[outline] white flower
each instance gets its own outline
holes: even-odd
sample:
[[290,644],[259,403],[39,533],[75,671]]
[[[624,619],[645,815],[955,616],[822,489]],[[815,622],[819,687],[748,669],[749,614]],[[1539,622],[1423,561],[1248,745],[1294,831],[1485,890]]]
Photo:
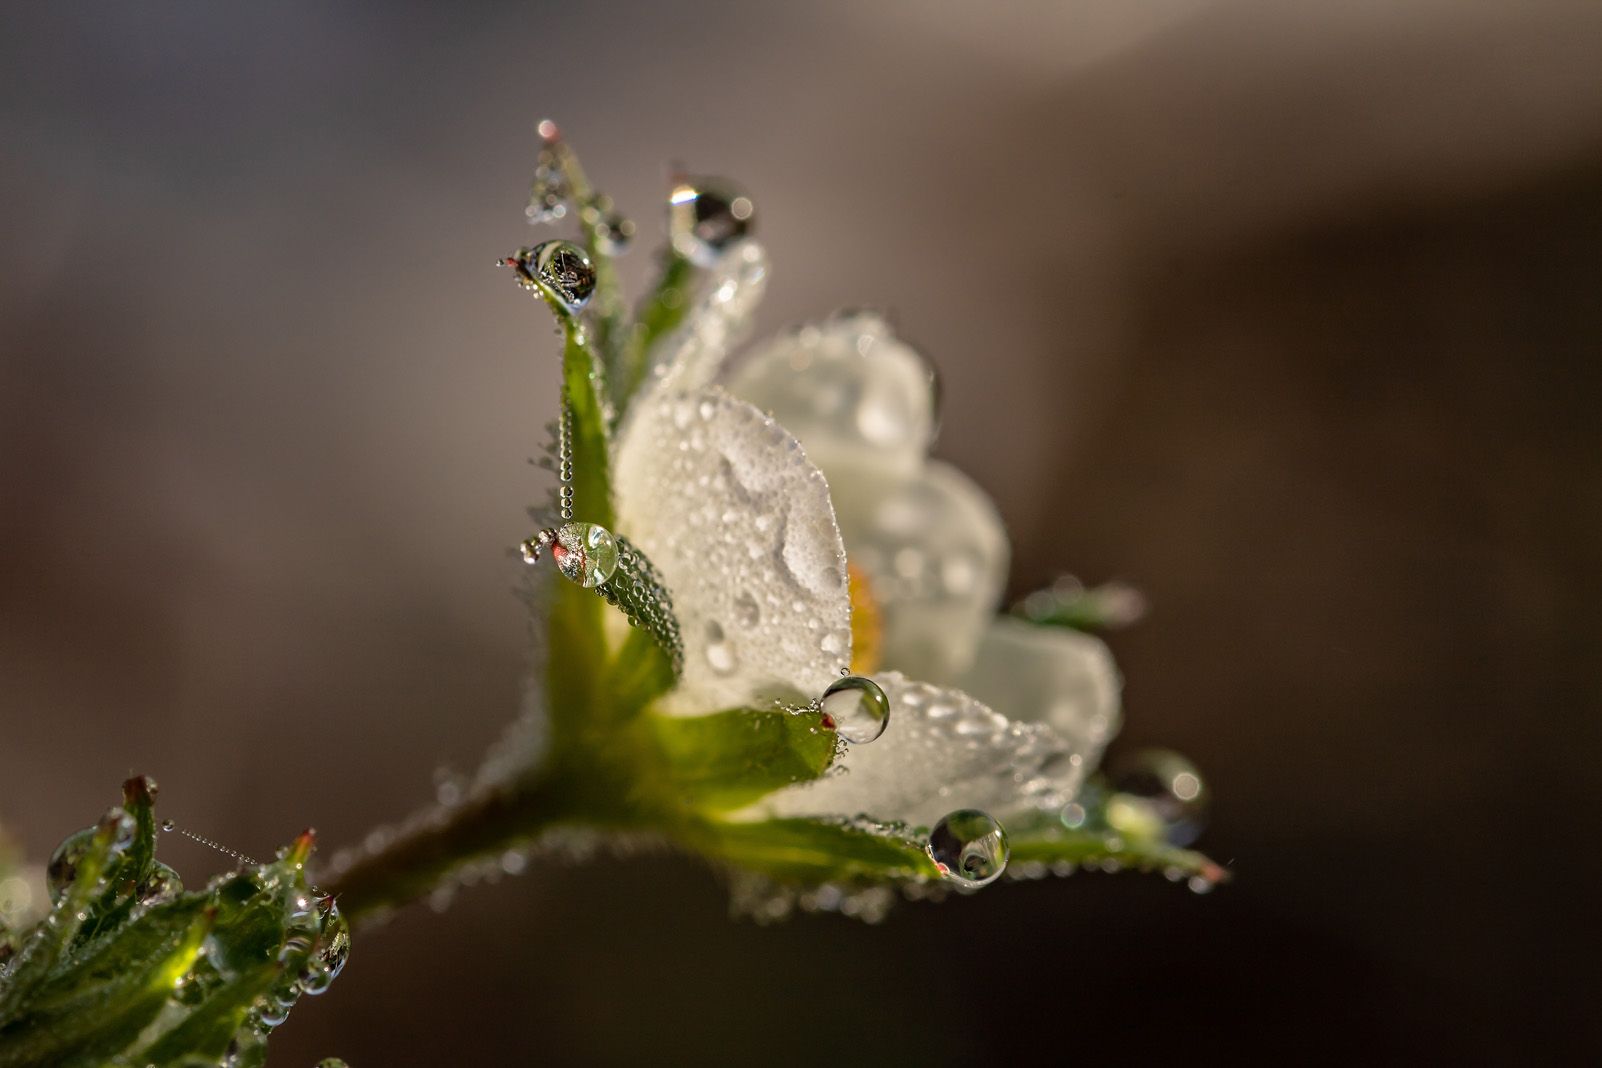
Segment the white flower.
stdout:
[[929,825],[954,808],[979,808],[1005,822],[1012,813],[1060,806],[1073,796],[1119,723],[1119,680],[1106,646],[1092,636],[995,617],[1008,563],[1007,540],[993,505],[970,479],[949,464],[926,458],[936,419],[928,366],[872,314],[844,315],[763,344],[731,369],[727,357],[766,282],[762,249],[748,240],[729,250],[707,281],[704,295],[628,410],[616,440],[613,474],[619,529],[652,558],[673,595],[684,644],[684,676],[661,707],[682,714],[816,697],[852,660],[850,565],[883,619],[880,683],[892,703],[888,730],[877,741],[851,747],[841,773],[768,796],[761,814],[855,816]]

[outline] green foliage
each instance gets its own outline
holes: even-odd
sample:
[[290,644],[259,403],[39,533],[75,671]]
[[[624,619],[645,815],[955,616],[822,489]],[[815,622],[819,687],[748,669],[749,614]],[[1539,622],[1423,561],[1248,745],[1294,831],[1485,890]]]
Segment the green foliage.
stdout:
[[747,709],[741,708],[695,717],[652,717],[662,755],[676,794],[686,805],[705,810],[724,810],[742,807],[777,789],[812,780],[825,772],[835,754],[836,734],[821,726],[821,715],[811,710],[795,713],[777,709]]
[[68,837],[51,862],[52,909],[31,930],[18,934],[0,977],[0,1068],[223,1064],[238,1068],[263,1062],[267,1034],[303,993],[324,991],[343,965],[349,944],[348,929],[336,906],[305,883],[304,866],[313,846],[311,831],[301,835],[275,862],[219,876],[200,891],[184,891],[175,872],[155,859],[154,782],[141,776],[125,783],[123,806],[111,809],[94,827]]
[[922,837],[899,825],[879,825],[863,820],[853,821],[795,818],[747,822],[712,822],[707,825],[704,847],[709,854],[736,867],[765,875],[779,882],[812,885],[828,883],[880,883],[939,878],[939,873],[924,849]]

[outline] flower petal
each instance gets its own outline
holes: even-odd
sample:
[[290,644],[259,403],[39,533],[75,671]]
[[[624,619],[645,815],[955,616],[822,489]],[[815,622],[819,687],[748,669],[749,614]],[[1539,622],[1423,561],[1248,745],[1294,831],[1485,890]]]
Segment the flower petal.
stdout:
[[932,460],[911,478],[861,506],[848,506],[838,494],[839,520],[853,564],[863,571],[884,615],[884,664],[941,684],[955,683],[972,663],[975,647],[1002,594],[1010,551],[1000,517],[986,495],[970,479],[950,464]]
[[1069,740],[1092,768],[1121,723],[1120,693],[1122,681],[1107,645],[1094,636],[1063,628],[1042,626],[1003,616],[993,621],[983,635],[975,662],[962,681],[964,689],[1018,721],[1047,723]]
[[721,368],[731,348],[743,339],[754,311],[767,287],[768,261],[764,248],[755,241],[747,238],[728,248],[701,281],[695,304],[678,330],[661,341],[661,354],[652,367],[645,388],[659,393],[697,390],[710,384]]
[[892,703],[887,731],[874,742],[851,747],[841,762],[846,772],[830,774],[814,782],[780,791],[763,804],[769,813],[782,816],[868,816],[880,820],[903,820],[914,826],[930,826],[948,812],[963,808],[980,808],[1003,822],[1013,813],[1061,807],[1076,793],[1089,760],[1067,739],[1047,724],[1016,724],[963,692],[912,681],[896,671],[874,676]]
[[917,352],[896,338],[881,317],[868,312],[852,312],[784,334],[754,349],[728,377],[729,391],[768,411],[803,442],[814,462],[823,470],[839,500],[865,481],[870,490],[911,477],[922,463],[933,434],[935,415],[931,368]]
[[843,546],[823,476],[784,429],[750,405],[715,389],[648,397],[640,401],[617,453],[614,484],[620,531],[646,551],[671,592],[684,644],[685,666],[681,685],[665,702],[672,711],[699,713],[772,699],[816,696],[850,659],[849,599]]

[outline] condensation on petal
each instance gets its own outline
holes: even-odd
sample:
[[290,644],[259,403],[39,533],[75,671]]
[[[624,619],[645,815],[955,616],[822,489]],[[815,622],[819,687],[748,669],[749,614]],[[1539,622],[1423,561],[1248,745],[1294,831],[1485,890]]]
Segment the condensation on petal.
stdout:
[[1099,761],[1102,750],[1117,731],[1121,721],[1120,697],[1122,681],[1109,649],[1099,638],[1066,628],[1048,627],[1004,617],[994,620],[984,632],[974,664],[961,681],[964,689],[1016,721],[1047,723],[1072,742],[1091,768]]
[[768,276],[768,259],[762,246],[750,238],[731,246],[701,280],[695,302],[678,329],[660,342],[659,352],[641,392],[641,400],[661,397],[670,392],[689,392],[708,386],[719,372],[731,349],[745,337],[754,311],[764,293]]
[[816,696],[850,660],[849,600],[844,551],[825,480],[791,435],[752,406],[714,389],[649,398],[641,404],[617,455],[615,481],[620,531],[646,551],[671,591],[684,645],[685,667],[681,685],[666,702],[670,710],[694,713],[772,699]]
[[866,312],[852,312],[789,332],[755,348],[731,373],[726,383],[732,393],[768,411],[804,444],[814,462],[825,472],[838,499],[878,493],[882,484],[911,478],[921,464],[932,437],[935,417],[930,365],[914,350],[896,338],[881,316]]
[[1089,762],[1069,739],[1043,723],[1015,723],[963,692],[913,681],[895,671],[874,676],[890,700],[889,728],[874,743],[851,747],[842,760],[846,771],[779,792],[762,803],[766,811],[781,816],[868,816],[882,820],[903,820],[914,826],[929,826],[954,809],[976,807],[1005,822],[1009,814],[1060,807],[1076,794]]
[[899,483],[867,504],[848,506],[837,499],[841,526],[852,562],[865,572],[884,615],[884,665],[940,683],[953,684],[970,666],[978,642],[1000,599],[1009,560],[1009,548],[999,514],[982,490],[954,466],[932,460],[914,478]]

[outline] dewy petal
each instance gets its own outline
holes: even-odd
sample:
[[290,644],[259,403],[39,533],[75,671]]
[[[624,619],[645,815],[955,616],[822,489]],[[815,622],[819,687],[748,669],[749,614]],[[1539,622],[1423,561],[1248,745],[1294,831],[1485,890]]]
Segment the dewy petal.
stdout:
[[1003,616],[993,621],[984,633],[974,665],[961,681],[964,689],[1017,721],[1047,723],[1071,743],[1086,760],[1086,771],[1099,761],[1102,750],[1118,729],[1121,721],[1120,696],[1122,681],[1109,649],[1099,638],[1070,629],[1037,625]]
[[755,240],[745,239],[727,248],[701,281],[696,301],[677,330],[660,342],[661,354],[654,362],[642,393],[690,392],[711,384],[734,346],[743,339],[754,311],[764,293],[769,272],[766,252]]
[[751,405],[714,390],[643,398],[617,451],[614,481],[620,532],[636,542],[657,567],[673,598],[684,645],[685,665],[681,684],[664,704],[672,711],[698,713],[781,698],[816,697],[851,659],[849,603],[844,550],[824,478],[791,435]]
[[931,826],[948,812],[963,808],[980,808],[1005,823],[1008,816],[1026,811],[1061,807],[1076,794],[1089,761],[1070,741],[1046,724],[1016,724],[963,692],[912,681],[895,671],[874,676],[890,700],[890,719],[884,734],[871,743],[851,747],[842,762],[846,771],[778,792],[761,804],[766,813],[783,816],[868,816],[881,820],[903,820],[914,826]]
[[910,479],[922,463],[933,434],[935,413],[930,366],[916,351],[897,339],[881,317],[868,312],[851,312],[782,335],[754,349],[730,374],[726,383],[732,393],[768,411],[806,446],[809,455],[829,479],[841,509],[857,484],[867,482],[869,493],[881,485]]
[[913,476],[867,502],[848,508],[837,495],[840,523],[853,563],[864,572],[884,615],[884,665],[944,684],[954,683],[970,666],[978,642],[1001,597],[1009,560],[1009,548],[1000,518],[987,496],[970,479],[950,464],[932,460]]

